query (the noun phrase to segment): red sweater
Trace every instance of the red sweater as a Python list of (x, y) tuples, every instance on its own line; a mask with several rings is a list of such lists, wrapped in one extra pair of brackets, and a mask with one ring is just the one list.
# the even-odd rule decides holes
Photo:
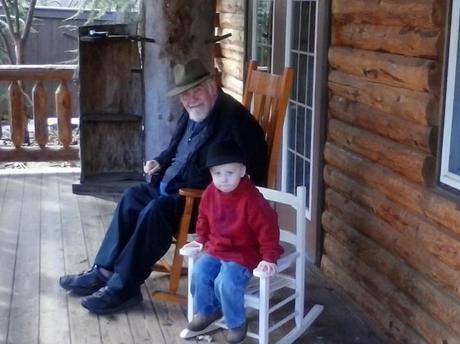
[(243, 177), (240, 183), (234, 191), (227, 193), (220, 192), (212, 183), (205, 190), (200, 202), (198, 219), (196, 229), (197, 241), (203, 244), (205, 252), (221, 260), (236, 262), (251, 270), (255, 268), (261, 260), (275, 263), (283, 251), (279, 243), (279, 228), (276, 213), (249, 179)]

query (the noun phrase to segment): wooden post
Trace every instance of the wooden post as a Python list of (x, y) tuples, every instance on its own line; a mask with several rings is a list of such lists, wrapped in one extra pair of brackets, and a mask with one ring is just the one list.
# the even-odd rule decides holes
[(61, 80), (60, 84), (56, 90), (55, 94), (56, 112), (58, 124), (58, 133), (59, 139), (64, 147), (68, 148), (70, 144), (72, 139), (71, 122), (71, 95), (65, 80)]
[(11, 135), (11, 139), (13, 143), (16, 148), (20, 147), (24, 143), (25, 123), (25, 115), (23, 97), (22, 93), (21, 88), (18, 81), (12, 81), (9, 86), (8, 90), (10, 99), (9, 108), (10, 121)]
[(47, 113), (47, 97), (46, 90), (42, 82), (43, 81), (38, 80), (35, 84), (32, 91), (33, 99), (33, 111), (35, 127), (35, 140), (39, 146), (43, 148), (48, 142), (48, 136)]

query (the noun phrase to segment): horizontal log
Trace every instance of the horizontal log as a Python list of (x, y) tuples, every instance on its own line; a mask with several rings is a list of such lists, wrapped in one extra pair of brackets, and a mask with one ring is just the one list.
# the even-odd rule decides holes
[(417, 183), (422, 184), (426, 184), (430, 182), (434, 173), (435, 159), (432, 155), (420, 152), (390, 140), (355, 127), (335, 119), (331, 119), (328, 123), (328, 139), (333, 142), (358, 154), (372, 161), (389, 168), (393, 171), (400, 174)]
[(390, 337), (392, 342), (401, 343), (408, 343), (427, 344), (427, 342), (416, 333), (406, 324), (400, 321), (391, 311), (386, 304), (383, 304), (380, 299), (376, 298), (366, 290), (358, 285), (355, 281), (343, 268), (332, 261), (327, 255), (323, 255), (321, 261), (321, 270), (334, 281), (339, 286), (366, 312), (369, 317), (378, 323), (384, 330), (386, 335)]
[(442, 42), (442, 37), (440, 29), (416, 29), (404, 27), (363, 24), (353, 24), (355, 23), (341, 24), (336, 22), (332, 24), (331, 41), (331, 46), (348, 46), (368, 50), (380, 51), (410, 56), (431, 58), (436, 59), (440, 54)]
[(453, 268), (445, 264), (429, 254), (419, 246), (416, 239), (402, 235), (391, 226), (375, 216), (369, 211), (361, 207), (355, 203), (329, 188), (326, 192), (325, 203), (328, 211), (343, 222), (347, 224), (364, 235), (372, 239), (385, 249), (403, 260), (409, 265), (439, 286), (444, 292), (448, 292), (454, 299), (460, 300), (460, 286), (458, 283), (460, 276), (460, 271)]
[(68, 81), (73, 79), (77, 66), (78, 65), (0, 65), (0, 81), (27, 80), (64, 80)]
[[(410, 326), (424, 338), (428, 343), (444, 343), (455, 342), (457, 335), (444, 324), (437, 320), (437, 314), (432, 315), (423, 308), (423, 301), (421, 305), (414, 301), (411, 293), (405, 294), (403, 290), (396, 286), (384, 275), (370, 267), (352, 253), (351, 248), (338, 241), (330, 235), (326, 235), (325, 242), (325, 252), (328, 257), (342, 267), (353, 277), (353, 279), (377, 298), (389, 306), (397, 317)], [(378, 254), (379, 250), (373, 252), (365, 250), (369, 254)], [(456, 312), (455, 316), (459, 316), (459, 312)], [(440, 310), (441, 314), (446, 310)], [(395, 271), (399, 267), (394, 267)]]
[(349, 177), (329, 165), (326, 165), (323, 174), (326, 185), (335, 190), (358, 205), (370, 210), (377, 216), (403, 235), (416, 241), (421, 249), (427, 250), (430, 254), (451, 267), (456, 270), (460, 270), (460, 240), (456, 240), (444, 229), (434, 225), (429, 221), (419, 216), (391, 201), (377, 191), (372, 190)]
[(240, 0), (216, 0), (216, 12), (223, 13), (244, 13), (244, 4), (245, 3)]
[(227, 13), (220, 13), (219, 19), (220, 17), (219, 27), (222, 28), (236, 29), (240, 30), (244, 30), (245, 22), (244, 15), (243, 13), (239, 14)]
[(460, 328), (459, 324), (460, 320), (460, 305), (456, 299), (446, 293), (424, 276), (370, 239), (352, 228), (335, 216), (330, 212), (324, 212), (322, 219), (328, 236), (333, 238), (338, 241), (358, 258), (366, 264), (387, 277), (389, 281), (409, 295), (423, 308), (431, 314), (435, 315), (440, 321), (454, 332), (458, 332)]
[(335, 21), (345, 22), (364, 23), (394, 26), (405, 26), (425, 28), (430, 28), (439, 27), (441, 23), (441, 16), (439, 2), (435, 0), (407, 0), (403, 1), (397, 0), (334, 0), (332, 3), (332, 16)]
[(226, 88), (237, 94), (242, 94), (243, 86), (243, 81), (234, 77), (234, 76), (228, 74), (223, 72), (222, 77), (222, 83), (224, 86)]
[(383, 112), (358, 102), (351, 101), (339, 96), (334, 95), (330, 98), (328, 110), (331, 116), (364, 129), (381, 136), (386, 137), (400, 143), (420, 150), (427, 153), (435, 154), (437, 147), (437, 127), (423, 125), (417, 124)]
[(66, 149), (60, 146), (55, 147), (53, 146), (49, 146), (42, 148), (34, 146), (16, 148), (8, 147), (0, 147), (0, 161), (4, 162), (15, 161), (33, 162), (54, 161), (79, 161), (79, 145), (73, 145)]
[(384, 195), (390, 200), (414, 212), (427, 219), (442, 225), (454, 238), (458, 238), (460, 234), (460, 209), (457, 203), (438, 194), (430, 190), (413, 183), (384, 167), (380, 166), (328, 142), (325, 146), (324, 152), (325, 162), (337, 168), (354, 179), (358, 183), (362, 184)]
[(362, 78), (343, 73), (336, 71), (329, 72), (329, 88), (333, 94), (343, 97), (350, 100), (359, 102), (381, 111), (403, 118), (422, 125), (438, 125), (438, 120), (439, 112), (437, 99), (432, 95), (427, 93), (409, 90), (402, 88), (385, 85), (368, 81)]
[(244, 64), (241, 62), (226, 58), (215, 58), (215, 62), (219, 70), (223, 71), (222, 72), (232, 76), (237, 79), (242, 80), (243, 80), (244, 76), (244, 70), (243, 72)]
[(220, 46), (221, 56), (227, 58), (237, 61), (240, 61), (243, 65), (244, 61), (244, 51), (238, 46), (234, 46), (222, 44), (220, 44)]
[(439, 93), (440, 88), (440, 78), (441, 74), (437, 67), (437, 62), (427, 59), (385, 53), (345, 47), (334, 46), (329, 49), (328, 56), (330, 67), (344, 73), (350, 74), (376, 82), (423, 92)]

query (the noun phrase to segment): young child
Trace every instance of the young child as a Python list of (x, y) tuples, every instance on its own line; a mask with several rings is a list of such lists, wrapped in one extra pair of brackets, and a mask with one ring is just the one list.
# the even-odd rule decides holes
[(279, 243), (279, 230), (276, 212), (271, 207), (247, 176), (242, 152), (233, 141), (224, 141), (209, 148), (206, 165), (210, 170), (212, 182), (204, 191), (200, 204), (196, 230), (196, 240), (184, 246), (205, 251), (197, 260), (194, 267), (191, 284), (195, 313), (194, 317), (187, 327), (190, 331), (201, 331), (223, 315), (228, 329), (226, 338), (229, 343), (239, 343), (246, 337), (247, 323), (244, 305), (244, 291), (255, 267), (269, 274), (276, 273), (276, 263), (283, 250)]

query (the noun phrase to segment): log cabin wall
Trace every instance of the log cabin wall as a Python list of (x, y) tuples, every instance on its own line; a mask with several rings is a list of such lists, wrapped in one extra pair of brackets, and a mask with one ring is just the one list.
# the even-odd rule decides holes
[(217, 0), (216, 5), (216, 35), (224, 35), (228, 33), (232, 33), (232, 36), (216, 44), (215, 58), (216, 66), (221, 74), (221, 81), (224, 91), (241, 101), (243, 91), (244, 69), (245, 47), (245, 0)]
[(327, 138), (324, 150), (325, 203), (322, 218), (324, 237), (321, 269), (340, 285), (396, 343), (460, 343), (460, 207), (456, 201), (445, 197), (436, 189), (435, 168), (437, 149), (437, 136), (442, 114), (440, 107), (441, 76), (447, 1), (436, 0), (331, 0), (332, 27), (329, 54), (329, 106)]

